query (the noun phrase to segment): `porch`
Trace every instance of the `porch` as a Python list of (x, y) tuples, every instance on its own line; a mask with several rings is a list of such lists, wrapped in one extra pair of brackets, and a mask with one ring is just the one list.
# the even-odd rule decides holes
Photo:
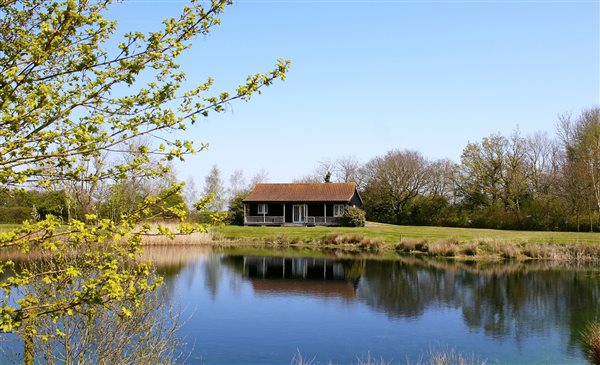
[(340, 217), (324, 216), (306, 216), (304, 220), (299, 220), (292, 222), (285, 222), (285, 216), (260, 216), (245, 216), (244, 223), (246, 225), (262, 225), (285, 226), (331, 226), (340, 225)]
[(344, 204), (320, 203), (321, 202), (299, 204), (295, 202), (289, 203), (252, 203), (244, 205), (244, 225), (299, 226), (332, 226), (341, 224), (341, 216), (344, 210)]

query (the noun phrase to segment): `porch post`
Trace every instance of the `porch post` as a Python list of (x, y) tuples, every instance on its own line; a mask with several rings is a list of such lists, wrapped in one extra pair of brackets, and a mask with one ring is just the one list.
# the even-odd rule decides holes
[(245, 226), (247, 222), (246, 213), (246, 208), (247, 204), (245, 204), (243, 205), (244, 211), (244, 224)]
[(285, 203), (281, 204), (283, 205), (283, 220), (282, 222), (284, 225), (285, 221), (285, 216), (286, 218), (285, 209)]
[(326, 203), (324, 203), (324, 224), (328, 223), (327, 222), (326, 215), (327, 210), (326, 209)]
[(263, 211), (263, 223), (266, 223), (266, 210), (267, 208), (268, 209), (268, 205), (267, 203), (265, 208), (266, 208), (265, 210), (264, 208)]

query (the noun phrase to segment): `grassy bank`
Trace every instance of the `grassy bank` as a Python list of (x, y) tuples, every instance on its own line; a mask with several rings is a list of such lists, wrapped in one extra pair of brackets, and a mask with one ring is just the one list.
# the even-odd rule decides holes
[(528, 243), (547, 244), (600, 244), (600, 233), (554, 232), (528, 231), (516, 231), (485, 229), (417, 226), (401, 226), (386, 224), (370, 223), (365, 227), (354, 228), (344, 227), (257, 227), (223, 226), (213, 228), (211, 233), (219, 238), (239, 240), (244, 239), (264, 239), (283, 236), (290, 240), (311, 241), (317, 241), (332, 233), (337, 233), (343, 235), (358, 235), (373, 239), (381, 239), (385, 245), (394, 245), (403, 240), (426, 240), (431, 242), (451, 239), (455, 239), (461, 242), (466, 242), (478, 240), (488, 240), (503, 241), (518, 244)]
[(600, 261), (600, 233), (508, 231), (500, 230), (459, 228), (400, 226), (372, 223), (360, 228), (334, 227), (250, 227), (228, 226), (214, 227), (211, 231), (214, 240), (221, 241), (247, 242), (252, 240), (258, 244), (274, 247), (316, 247), (340, 250), (378, 252), (398, 252), (408, 254), (417, 254), (440, 257), (454, 257), (472, 259), (541, 259), (571, 261)]
[[(365, 227), (354, 228), (344, 227), (261, 227), (221, 226), (211, 227), (209, 234), (197, 233), (190, 235), (179, 235), (172, 239), (160, 234), (145, 237), (143, 241), (147, 245), (205, 245), (225, 247), (245, 247), (250, 250), (268, 247), (287, 248), (312, 251), (324, 249), (344, 253), (368, 252), (380, 255), (415, 254), (439, 257), (450, 257), (472, 259), (541, 259), (571, 261), (600, 261), (600, 233), (521, 231), (461, 228), (415, 226), (402, 226), (374, 223), (370, 223)], [(0, 225), (0, 232), (17, 227), (17, 225)]]

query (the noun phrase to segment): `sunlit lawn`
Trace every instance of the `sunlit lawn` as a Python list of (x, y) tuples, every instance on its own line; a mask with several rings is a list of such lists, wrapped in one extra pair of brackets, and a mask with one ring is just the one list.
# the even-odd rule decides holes
[(18, 228), (21, 225), (17, 224), (0, 224), (0, 232), (4, 232)]
[[(331, 233), (337, 233), (346, 235), (355, 234), (370, 238), (381, 238), (387, 243), (398, 243), (402, 238), (411, 239), (426, 239), (430, 241), (440, 240), (448, 238), (456, 238), (463, 242), (478, 239), (496, 239), (510, 241), (516, 243), (554, 243), (558, 244), (573, 243), (579, 243), (600, 244), (600, 233), (557, 232), (535, 231), (520, 231), (485, 229), (440, 227), (418, 226), (401, 226), (368, 222), (366, 227), (355, 228), (341, 227), (247, 227), (226, 225), (212, 228), (211, 232), (220, 237), (235, 239), (256, 239), (273, 238), (279, 236), (284, 236), (289, 239), (312, 240), (317, 240)], [(18, 224), (0, 224), (0, 233), (18, 227)]]
[(508, 241), (516, 243), (553, 243), (557, 244), (578, 243), (600, 244), (600, 233), (554, 232), (530, 231), (519, 231), (484, 229), (439, 227), (415, 226), (402, 226), (374, 223), (368, 223), (366, 227), (355, 228), (341, 227), (258, 227), (222, 226), (213, 228), (212, 232), (216, 235), (224, 238), (239, 239), (259, 239), (283, 236), (289, 239), (299, 239), (304, 240), (321, 238), (330, 233), (355, 234), (370, 238), (381, 238), (387, 243), (398, 243), (402, 238), (417, 239), (425, 239), (432, 241), (455, 237), (461, 241), (469, 241), (477, 239), (495, 239)]

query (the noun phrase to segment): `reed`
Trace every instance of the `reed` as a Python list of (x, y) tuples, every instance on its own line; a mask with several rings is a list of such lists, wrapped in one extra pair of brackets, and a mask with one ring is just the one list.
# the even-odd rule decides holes
[(359, 248), (364, 250), (373, 252), (378, 251), (383, 247), (383, 241), (382, 239), (374, 238), (376, 239), (368, 238), (363, 238), (358, 244)]
[(457, 352), (453, 350), (446, 350), (444, 351), (432, 351), (430, 356), (429, 363), (431, 365), (470, 365), (485, 364), (485, 361), (481, 361), (476, 359), (474, 355), (467, 356), (461, 353)]
[(427, 252), (428, 248), (428, 241), (423, 239), (419, 240), (415, 239), (402, 239), (396, 246), (396, 251), (403, 252), (412, 252), (414, 251)]
[(592, 364), (596, 365), (600, 365), (600, 322), (593, 322), (583, 331), (582, 335), (585, 348), (588, 358)]
[(469, 242), (461, 247), (460, 250), (461, 253), (466, 256), (477, 256), (479, 249), (479, 245), (475, 242)]
[(513, 259), (519, 257), (520, 251), (516, 245), (512, 243), (502, 240), (493, 240), (489, 245), (492, 254), (498, 255), (502, 258), (507, 259)]
[[(424, 362), (422, 359), (414, 363), (408, 360), (405, 363), (409, 365), (413, 364), (418, 365), (422, 365), (426, 364), (433, 365), (483, 365), (487, 362), (478, 359), (473, 355), (468, 356), (454, 350), (447, 350), (433, 351), (433, 350), (429, 352), (428, 361)], [(390, 365), (394, 364), (392, 361), (386, 360), (383, 357), (375, 358), (369, 353), (366, 358), (361, 357), (357, 357), (357, 361), (356, 365)], [(308, 359), (305, 357), (298, 351), (294, 356), (291, 363), (293, 365), (306, 365), (319, 364), (315, 357)], [(335, 363), (328, 361), (327, 364), (331, 365)]]
[(455, 240), (447, 239), (449, 240), (438, 241), (428, 244), (428, 253), (431, 255), (436, 256), (453, 257), (457, 255), (458, 249), (458, 244)]
[(175, 223), (162, 223), (161, 226), (169, 229), (175, 235), (172, 237), (159, 233), (158, 224), (153, 225), (147, 235), (144, 235), (142, 239), (142, 243), (149, 246), (156, 245), (205, 245), (213, 243), (214, 240), (212, 235), (208, 233), (196, 232), (189, 234), (180, 234)]
[(315, 357), (308, 359), (302, 355), (300, 351), (298, 349), (297, 352), (294, 356), (291, 362), (292, 365), (311, 365), (315, 363)]

